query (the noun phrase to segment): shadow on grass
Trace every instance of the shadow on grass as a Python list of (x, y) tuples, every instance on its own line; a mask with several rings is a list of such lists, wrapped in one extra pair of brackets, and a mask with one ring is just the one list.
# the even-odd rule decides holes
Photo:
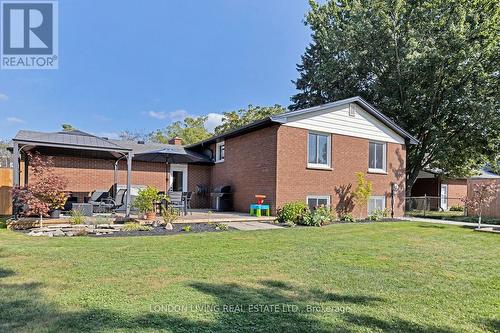
[(387, 320), (383, 320), (371, 316), (348, 313), (345, 316), (346, 321), (356, 325), (364, 327), (366, 329), (377, 331), (387, 332), (430, 333), (453, 333), (456, 331), (445, 328), (441, 328), (436, 326), (425, 326), (405, 320), (398, 318), (391, 318)]
[(442, 225), (431, 225), (425, 224), (427, 225), (418, 225), (418, 227), (423, 228), (428, 228), (443, 229), (446, 227)]
[[(137, 315), (100, 308), (93, 308), (75, 312), (63, 311), (51, 303), (45, 302), (40, 290), (41, 283), (0, 283), (0, 331), (48, 331), (73, 332), (158, 330), (167, 329), (173, 332), (298, 332), (353, 332), (362, 328), (372, 330), (411, 332), (425, 332), (447, 333), (451, 331), (437, 327), (426, 327), (396, 318), (387, 320), (351, 313), (349, 306), (358, 305), (375, 306), (385, 303), (382, 298), (364, 295), (346, 295), (334, 293), (326, 293), (317, 289), (305, 289), (296, 287), (285, 282), (273, 280), (264, 280), (256, 287), (251, 287), (234, 284), (223, 284), (200, 282), (192, 282), (188, 286), (210, 297), (210, 305), (218, 310), (212, 313), (203, 313), (198, 310), (185, 312), (163, 311), (165, 304), (154, 305), (149, 309), (145, 308)], [(308, 305), (324, 306), (326, 301), (329, 306), (347, 307), (347, 311), (323, 314), (304, 311)], [(281, 306), (276, 312), (256, 308), (249, 312), (249, 306), (263, 306), (284, 305), (289, 307), (285, 310)], [(241, 306), (241, 311), (224, 310), (224, 306)], [(4, 269), (1, 277), (14, 276), (14, 272)], [(335, 326), (323, 320), (332, 319), (332, 315), (339, 324)], [(186, 306), (190, 304), (182, 304), (180, 299), (179, 306)]]

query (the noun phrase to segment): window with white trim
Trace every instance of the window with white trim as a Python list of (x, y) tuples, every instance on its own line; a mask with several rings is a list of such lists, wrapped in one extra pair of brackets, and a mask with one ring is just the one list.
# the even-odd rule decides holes
[(327, 133), (314, 132), (310, 131), (308, 134), (308, 167), (313, 168), (331, 168), (331, 134)]
[(371, 196), (368, 201), (368, 215), (372, 215), (376, 210), (380, 210), (382, 211), (386, 209), (386, 200), (385, 196)]
[(216, 143), (216, 157), (215, 161), (218, 162), (223, 162), (225, 158), (225, 142), (223, 141)]
[(310, 209), (313, 210), (317, 207), (322, 206), (330, 207), (330, 196), (307, 196), (307, 203)]
[(386, 172), (386, 143), (378, 142), (369, 142), (369, 171), (376, 172)]

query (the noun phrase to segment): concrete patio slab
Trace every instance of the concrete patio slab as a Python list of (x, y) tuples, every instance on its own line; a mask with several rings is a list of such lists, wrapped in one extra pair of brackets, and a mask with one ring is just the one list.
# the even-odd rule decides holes
[(238, 230), (243, 230), (247, 231), (252, 230), (264, 230), (279, 229), (283, 229), (283, 227), (267, 223), (257, 222), (229, 222), (227, 223), (223, 223), (228, 225), (230, 225), (229, 226)]

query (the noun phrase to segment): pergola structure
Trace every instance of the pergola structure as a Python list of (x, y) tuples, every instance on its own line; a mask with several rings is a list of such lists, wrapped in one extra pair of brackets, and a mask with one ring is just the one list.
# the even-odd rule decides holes
[(118, 162), (123, 159), (127, 159), (127, 178), (125, 203), (126, 207), (126, 216), (130, 216), (131, 202), (131, 184), (132, 162), (133, 154), (131, 149), (120, 146), (106, 139), (76, 130), (67, 132), (44, 133), (24, 130), (19, 132), (13, 140), (13, 186), (16, 187), (20, 185), (20, 168), (21, 158), (24, 153), (25, 156), (24, 161), (25, 165), (24, 184), (28, 184), (28, 166), (29, 162), (26, 157), (26, 153), (33, 150), (37, 151), (45, 155), (61, 155), (110, 159), (115, 159), (114, 177), (116, 184), (117, 176)]

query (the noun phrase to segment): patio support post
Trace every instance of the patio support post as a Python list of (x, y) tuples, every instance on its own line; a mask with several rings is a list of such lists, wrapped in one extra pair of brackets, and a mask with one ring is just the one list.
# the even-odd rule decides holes
[(126, 201), (126, 217), (130, 217), (131, 203), (131, 192), (130, 194), (131, 188), (131, 180), (132, 158), (132, 154), (130, 151), (127, 155), (127, 180)]
[[(12, 159), (13, 165), (13, 188), (19, 187), (20, 183), (20, 159), (19, 144), (16, 142), (14, 142), (13, 147), (13, 155)], [(17, 213), (16, 203), (13, 200), (12, 205), (12, 213), (15, 218)]]
[(20, 185), (20, 159), (19, 144), (15, 142), (14, 144), (13, 151), (13, 187), (16, 187)]

